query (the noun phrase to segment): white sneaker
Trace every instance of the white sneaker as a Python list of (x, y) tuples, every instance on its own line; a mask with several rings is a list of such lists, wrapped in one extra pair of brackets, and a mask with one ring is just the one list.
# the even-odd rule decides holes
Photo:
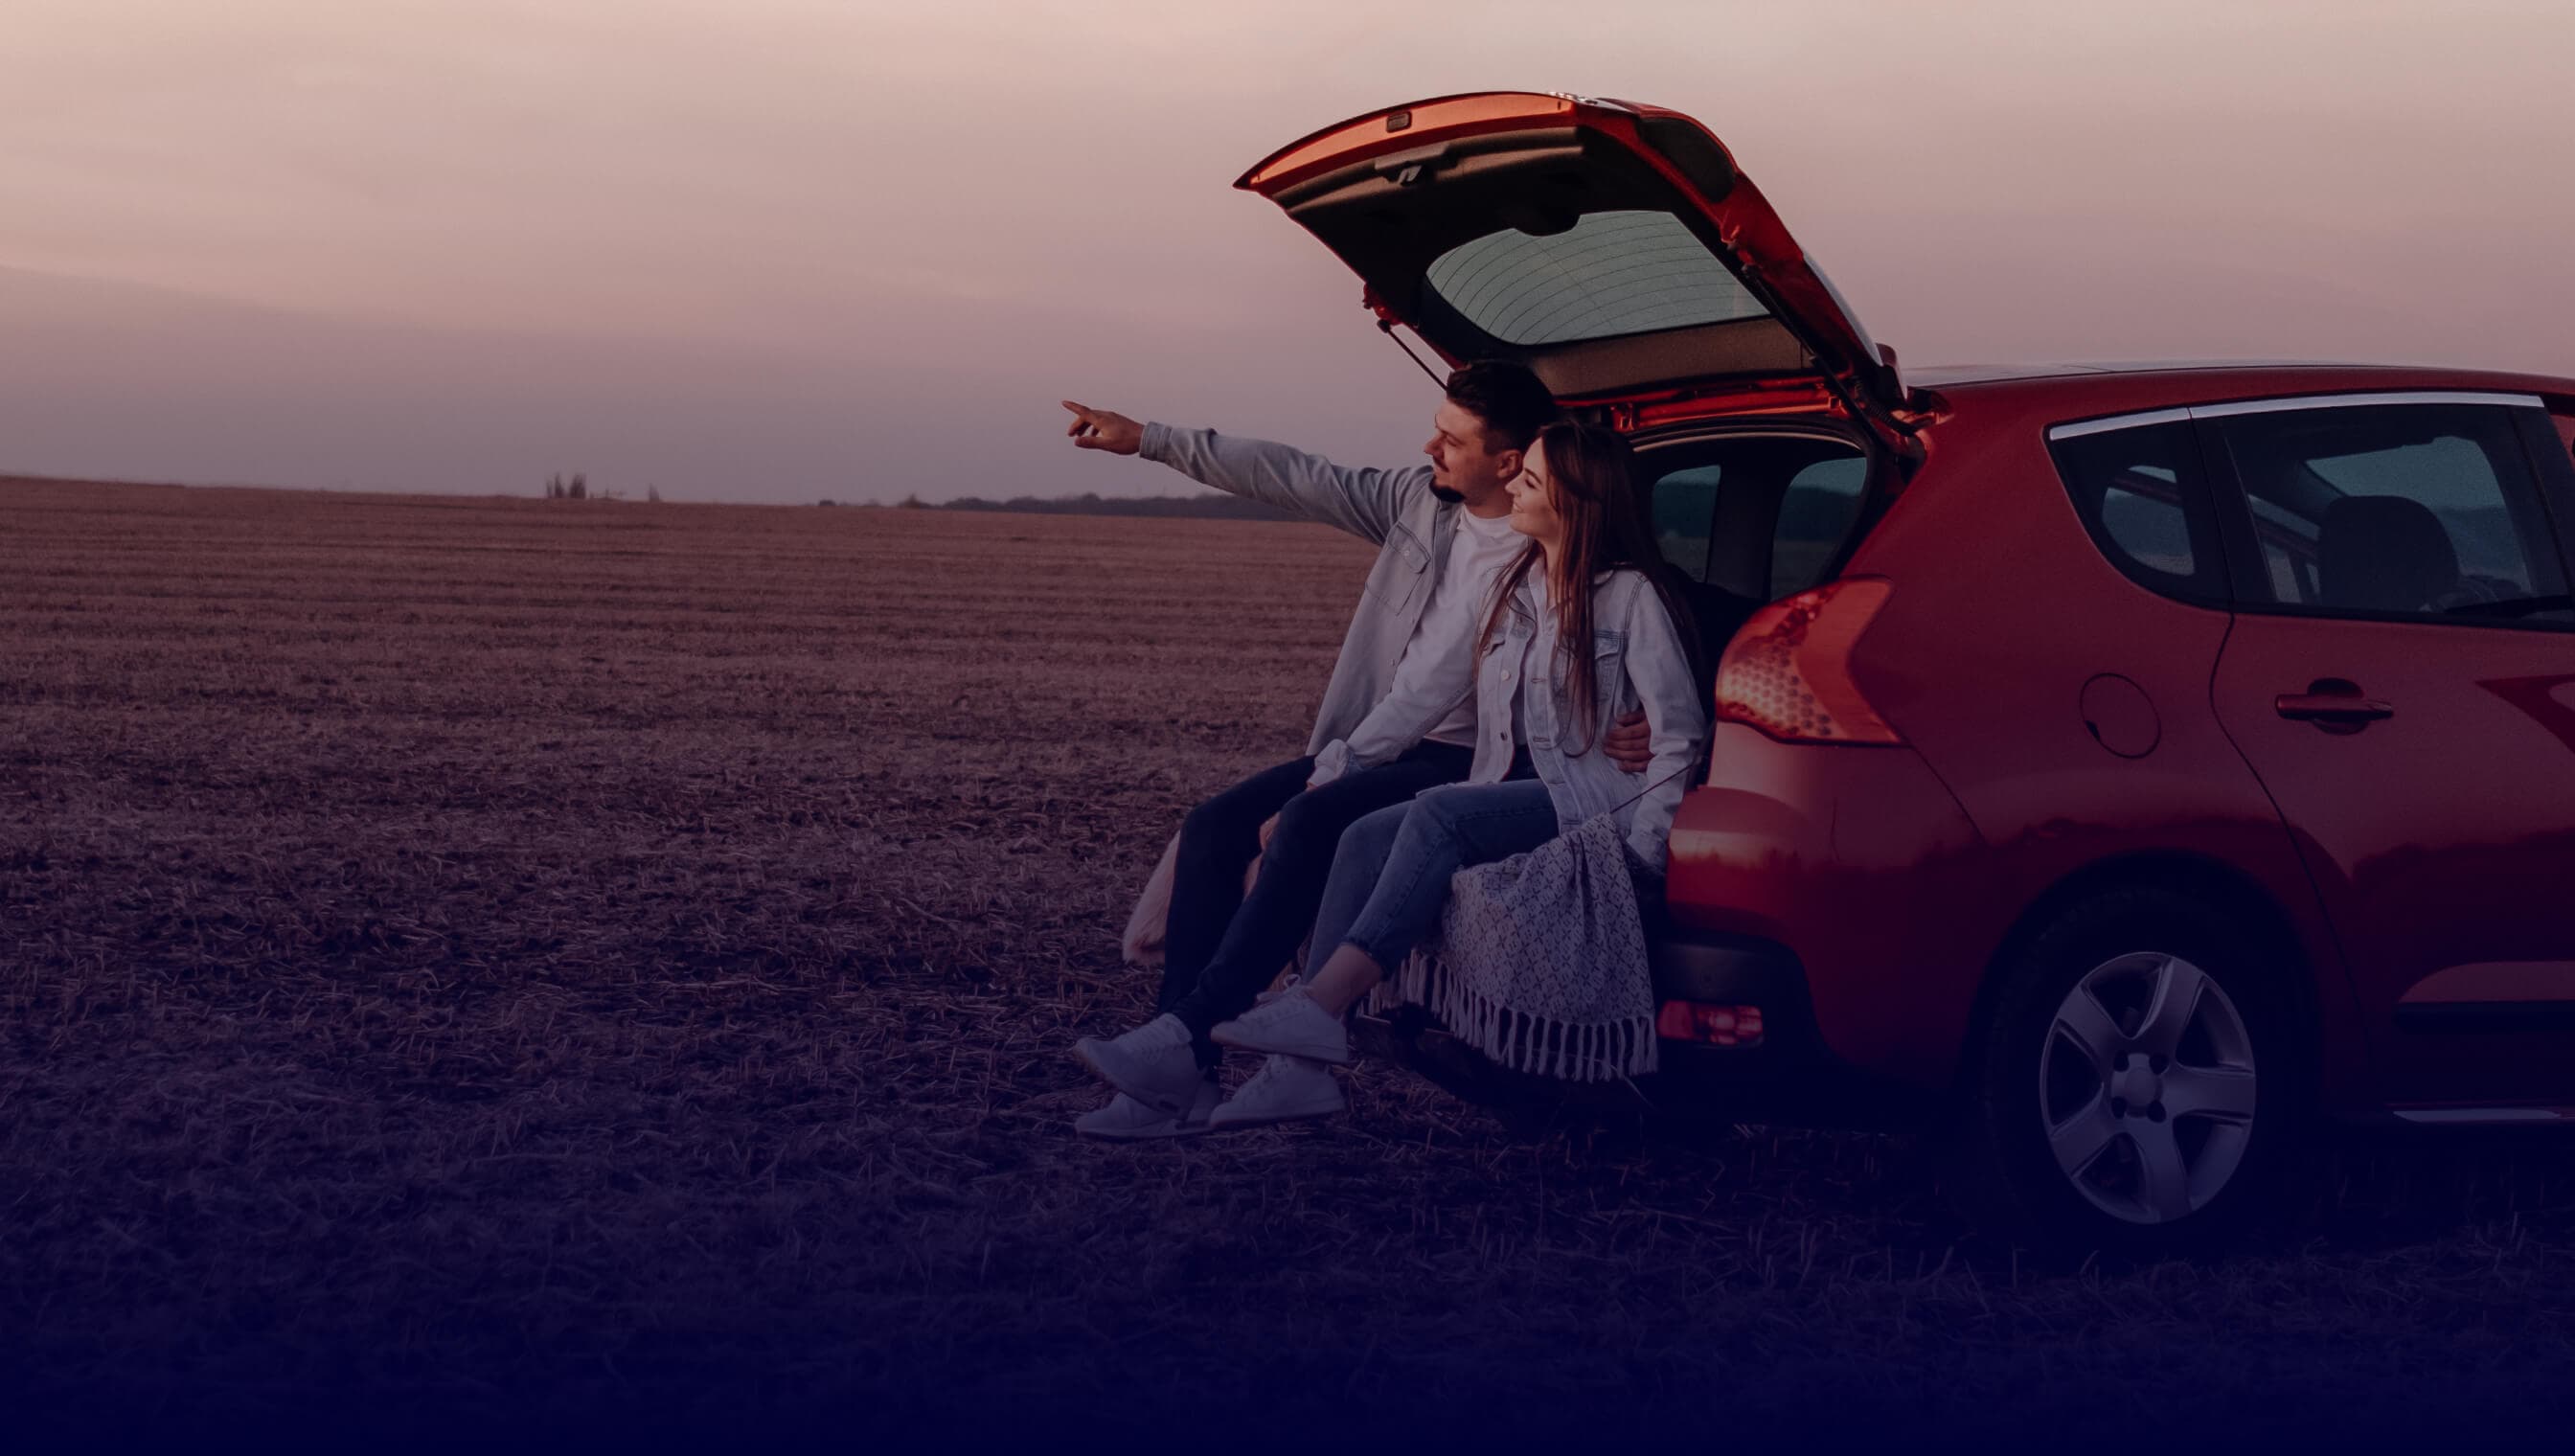
[(1212, 1029), (1211, 1038), (1221, 1044), (1251, 1050), (1333, 1063), (1347, 1063), (1351, 1058), (1346, 1030), (1340, 1019), (1322, 1008), (1302, 987), (1294, 987)]
[(1166, 1013), (1113, 1039), (1086, 1037), (1076, 1042), (1075, 1053), (1097, 1074), (1118, 1090), (1168, 1116), (1184, 1116), (1196, 1101), (1205, 1075), (1197, 1060), (1189, 1028), (1175, 1015)]
[(1076, 1132), (1087, 1137), (1117, 1141), (1135, 1141), (1194, 1136), (1207, 1132), (1221, 1096), (1221, 1087), (1212, 1071), (1202, 1078), (1199, 1091), (1188, 1112), (1177, 1117), (1145, 1104), (1123, 1092), (1116, 1093), (1107, 1104), (1081, 1116), (1074, 1124)]
[(1346, 1109), (1347, 1103), (1335, 1077), (1324, 1063), (1299, 1057), (1273, 1054), (1262, 1068), (1207, 1118), (1208, 1131), (1242, 1128), (1333, 1115)]

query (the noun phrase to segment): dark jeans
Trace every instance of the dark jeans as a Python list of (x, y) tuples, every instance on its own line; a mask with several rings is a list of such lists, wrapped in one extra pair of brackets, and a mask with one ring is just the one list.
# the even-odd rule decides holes
[[(1424, 788), (1463, 780), (1472, 764), (1471, 748), (1423, 742), (1383, 766), (1346, 775), (1309, 792), (1303, 789), (1313, 759), (1303, 757), (1260, 772), (1192, 809), (1182, 827), (1165, 940), (1166, 966), (1157, 1011), (1178, 1014), (1195, 1035), (1203, 1064), (1213, 1065), (1218, 1051), (1207, 1035), (1215, 1025), (1248, 1009), (1294, 952), (1312, 926), (1339, 839), (1348, 826), (1367, 813), (1405, 801)], [(1243, 874), (1257, 855), (1262, 865), (1251, 894), (1243, 894)], [(1265, 851), (1260, 845), (1259, 827), (1276, 813), (1279, 822)]]

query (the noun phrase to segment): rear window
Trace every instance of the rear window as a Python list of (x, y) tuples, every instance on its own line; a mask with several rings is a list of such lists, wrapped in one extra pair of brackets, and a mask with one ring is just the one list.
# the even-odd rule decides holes
[(1565, 232), (1542, 236), (1511, 229), (1485, 235), (1446, 251), (1428, 266), (1426, 280), (1441, 299), (1473, 326), (1509, 346), (1537, 346), (1617, 337), (1769, 316), (1766, 311), (1676, 215), (1658, 211), (1602, 211), (1583, 215)]
[(1775, 600), (1816, 585), (1847, 539), (1860, 513), (1868, 467), (1865, 459), (1853, 456), (1816, 461), (1797, 470), (1786, 483), (1772, 537), (1770, 596)]
[(1653, 524), (1664, 559), (1714, 596), (1748, 609), (1817, 585), (1845, 552), (1862, 511), (1869, 465), (1855, 445), (1829, 438), (1774, 435), (1728, 437), (1646, 448), (1638, 460), (1639, 479), (1650, 483)]
[(1651, 507), (1658, 544), (1665, 560), (1689, 579), (1702, 582), (1707, 578), (1711, 531), (1717, 493), (1725, 471), (1721, 462), (1676, 469), (1661, 477), (1652, 488)]
[(2051, 441), (2051, 450), (2078, 517), (2104, 557), (2130, 579), (2162, 595), (2201, 605), (2225, 605), (2228, 599), (2215, 522), (2192, 426), (2186, 420), (2074, 435)]

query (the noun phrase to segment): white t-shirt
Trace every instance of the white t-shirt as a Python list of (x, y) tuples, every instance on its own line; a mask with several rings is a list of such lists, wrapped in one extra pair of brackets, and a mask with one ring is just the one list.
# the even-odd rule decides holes
[[(1427, 676), (1426, 661), (1435, 655), (1470, 651), (1495, 578), (1530, 544), (1530, 539), (1510, 527), (1507, 516), (1487, 519), (1459, 510), (1444, 571), (1395, 672), (1390, 696), (1400, 695)], [(1471, 747), (1475, 742), (1476, 709), (1471, 696), (1424, 735), (1425, 740)]]

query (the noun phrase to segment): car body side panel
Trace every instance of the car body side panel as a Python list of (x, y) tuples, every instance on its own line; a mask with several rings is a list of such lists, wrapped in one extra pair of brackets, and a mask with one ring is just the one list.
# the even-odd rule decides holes
[[(2268, 794), (2214, 719), (2209, 684), (2232, 621), (2226, 612), (2170, 601), (2131, 582), (2106, 560), (2084, 531), (2045, 447), (2045, 407), (2004, 411), (1926, 434), (1926, 464), (1850, 564), (1850, 573), (1888, 578), (1894, 592), (1854, 652), (1853, 675), (1865, 695), (1954, 794), (1989, 848), (1977, 895), (1993, 907), (1959, 915), (1951, 943), (1981, 971), (2015, 918), (2054, 886), (2114, 858), (2162, 857), (2230, 867), (2279, 907), (2307, 960), (2314, 996), (2328, 1024), (2326, 1079), (2336, 1101), (2349, 1098), (2364, 1075), (2349, 979), (2291, 838)], [(2152, 746), (2115, 753), (2090, 727), (2105, 679), (2143, 720)]]
[[(1709, 785), (1686, 797), (1675, 822), (1667, 900), (1676, 923), (1773, 939), (1796, 953), (1811, 987), (1818, 1030), (1829, 1050), (1858, 1067), (1927, 1088), (1947, 1085), (1972, 1034), (1978, 990), (2006, 940), (2035, 904), (2087, 871), (2156, 859), (2214, 866), (2271, 902), (2307, 965), (2327, 1110), (2357, 1116), (2385, 1106), (2345, 959), (2280, 811), (2216, 721), (2212, 680), (2233, 623), (2229, 613), (2167, 601), (2130, 581), (2102, 557), (2079, 522), (2044, 442), (2052, 424), (2239, 399), (2414, 389), (2503, 391), (2575, 398), (2575, 382), (2517, 375), (2337, 366), (2267, 366), (2019, 378), (1946, 387), (1921, 438), (1923, 459), (1844, 570), (1890, 580), (1892, 596), (1856, 649), (1852, 667), (1863, 693), (1909, 741), (1903, 748), (1782, 744), (1742, 725), (1717, 725)], [(2108, 751), (2085, 725), (2084, 686), (2103, 673), (2127, 679), (2154, 711), (2152, 750), (2126, 758)]]
[[(2222, 718), (2295, 824), (2306, 861), (2349, 948), (2369, 1039), (2378, 1052), (2389, 1097), (2398, 1102), (2562, 1103), (2575, 1094), (2575, 1030), (2565, 1019), (2575, 1002), (2575, 638), (2563, 633), (2246, 615), (2217, 678)], [(2273, 703), (2323, 677), (2345, 677), (2395, 709), (2393, 718), (2342, 733), (2280, 717)], [(2408, 1026), (2408, 1012), (2463, 1012), (2509, 1000), (2520, 1014), (2464, 1031), (2446, 1023)]]

